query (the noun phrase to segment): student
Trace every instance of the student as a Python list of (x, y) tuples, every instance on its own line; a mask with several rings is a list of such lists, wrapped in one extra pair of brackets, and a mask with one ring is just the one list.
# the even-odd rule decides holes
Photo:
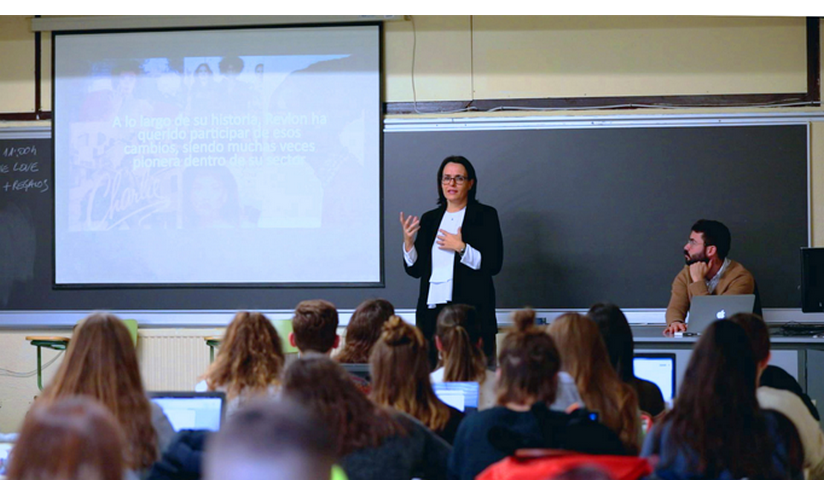
[(791, 391), (779, 389), (763, 383), (764, 371), (769, 368), (770, 352), (770, 342), (768, 328), (762, 319), (755, 314), (747, 313), (741, 313), (733, 316), (729, 319), (743, 328), (749, 339), (757, 365), (757, 371), (760, 384), (756, 390), (756, 397), (761, 408), (776, 411), (787, 417), (794, 425), (798, 433), (804, 449), (804, 467), (809, 469), (809, 479), (824, 479), (824, 435), (817, 419), (813, 417), (805, 404), (797, 394)]
[(217, 356), (215, 360), (203, 376), (204, 380), (195, 387), (195, 391), (221, 391), (226, 393), (227, 399), (226, 412), (227, 416), (233, 415), (244, 402), (253, 398), (263, 396), (274, 397), (279, 390), (280, 378), (285, 360), (279, 335), (270, 320), (262, 313), (238, 312), (228, 326)]
[(361, 303), (354, 312), (346, 329), (344, 345), (341, 351), (333, 358), (340, 363), (368, 363), (370, 352), (380, 336), (382, 326), (390, 316), (394, 315), (394, 307), (390, 302), (383, 299), (371, 299)]
[(497, 406), (469, 416), (461, 423), (449, 461), (449, 478), (454, 479), (473, 479), (489, 466), (505, 458), (519, 448), (553, 448), (595, 454), (624, 454), (624, 448), (618, 436), (608, 428), (590, 418), (589, 411), (580, 408), (571, 414), (550, 410), (547, 405), (554, 402), (558, 385), (558, 374), (561, 368), (561, 359), (552, 338), (544, 331), (535, 326), (535, 311), (522, 309), (513, 315), (515, 326), (504, 338), (498, 358)]
[(439, 367), (429, 375), (433, 383), (454, 382), (479, 382), (478, 410), (487, 409), (495, 405), (495, 373), (486, 368), (487, 359), (483, 351), (483, 343), (480, 334), (480, 324), (476, 310), (472, 306), (464, 304), (455, 304), (444, 307), (437, 318), (435, 343), (440, 355)]
[(125, 440), (125, 462), (130, 476), (140, 476), (145, 474), (174, 435), (174, 431), (162, 410), (147, 399), (142, 382), (134, 344), (127, 328), (123, 322), (113, 315), (105, 313), (93, 313), (77, 324), (64, 358), (56, 374), (37, 402), (49, 403), (64, 397), (83, 395), (95, 398), (111, 412), (121, 427)]
[(337, 310), (332, 303), (322, 300), (309, 300), (300, 302), (295, 310), (295, 314), (292, 320), (292, 332), (289, 336), (290, 344), (298, 348), (301, 357), (310, 352), (330, 355), (333, 349), (338, 348), (340, 337), (336, 334), (339, 321)]
[(655, 383), (634, 376), (634, 343), (631, 329), (625, 316), (618, 306), (610, 303), (595, 303), (586, 315), (597, 324), (606, 346), (610, 362), (623, 382), (633, 387), (638, 397), (640, 410), (649, 414), (654, 417), (664, 412), (665, 408), (664, 400), (661, 391)]
[(335, 454), (349, 479), (446, 479), (446, 463), (450, 449), (449, 445), (411, 416), (373, 403), (358, 390), (340, 365), (322, 355), (311, 355), (290, 364), (284, 373), (283, 388), (283, 397), (304, 406), (328, 428), (333, 439)]
[(781, 414), (760, 409), (756, 395), (757, 365), (747, 335), (740, 326), (728, 320), (720, 320), (713, 323), (704, 331), (694, 349), (674, 406), (647, 436), (641, 456), (658, 458), (654, 473), (657, 478), (672, 479), (777, 479), (800, 478), (803, 454), (797, 432), (790, 421)]
[(223, 428), (208, 439), (204, 462), (205, 478), (213, 480), (293, 480), (297, 479), (328, 480), (335, 460), (334, 444), (326, 426), (303, 407), (288, 401), (255, 400), (247, 405), (226, 422)]
[(370, 359), (370, 368), (372, 389), (370, 398), (378, 404), (391, 407), (409, 414), (417, 419), (446, 441), (451, 444), (464, 414), (442, 402), (433, 391), (429, 375), (428, 344), (421, 331), (405, 322), (399, 316), (392, 316), (384, 325), (381, 337), (372, 352)]
[(633, 388), (622, 382), (610, 363), (606, 347), (596, 324), (585, 316), (575, 313), (567, 313), (554, 320), (548, 331), (552, 337), (561, 355), (564, 369), (574, 378), (579, 392), (589, 410), (597, 412), (602, 423), (618, 434), (628, 452), (634, 454), (638, 452), (642, 435), (637, 397)]
[(116, 420), (106, 408), (89, 397), (77, 396), (68, 396), (50, 402), (37, 401), (27, 414), (19, 437), (10, 460), (8, 479), (15, 480), (118, 480), (123, 479), (125, 466), (124, 461), (125, 444), (123, 434)]

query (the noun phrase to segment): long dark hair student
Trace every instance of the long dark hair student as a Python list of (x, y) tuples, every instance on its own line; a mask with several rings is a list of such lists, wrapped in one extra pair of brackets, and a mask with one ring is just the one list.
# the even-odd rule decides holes
[(390, 316), (394, 315), (394, 307), (390, 302), (383, 299), (371, 299), (361, 303), (355, 310), (346, 329), (344, 348), (335, 356), (335, 360), (341, 363), (367, 363), (373, 346), (380, 337), (382, 326)]
[(472, 306), (464, 304), (453, 304), (445, 307), (438, 316), (436, 336), (439, 343), (441, 356), (440, 365), (444, 367), (443, 382), (463, 382), (476, 381), (483, 384), (486, 379), (486, 358), (481, 348), (480, 324), (476, 310)]
[(125, 441), (117, 421), (106, 408), (89, 397), (83, 396), (70, 396), (46, 403), (37, 402), (28, 412), (10, 461), (8, 478), (14, 480), (64, 480), (75, 479), (98, 480), (116, 480), (123, 479), (125, 467), (124, 458)]
[[(778, 428), (769, 426), (767, 412), (760, 409), (756, 396), (756, 363), (748, 337), (740, 326), (728, 320), (719, 320), (710, 325), (703, 333), (694, 349), (673, 409), (669, 412), (647, 440), (650, 445), (660, 444), (660, 460), (655, 472), (671, 474), (678, 471), (680, 463), (691, 476), (747, 478), (785, 478), (800, 471), (800, 460), (794, 460), (790, 446), (798, 444), (797, 434), (792, 427), (790, 441), (777, 433)], [(789, 449), (790, 453), (777, 463), (775, 456)], [(784, 416), (780, 416), (779, 425), (790, 422)], [(656, 453), (645, 444), (645, 454)]]

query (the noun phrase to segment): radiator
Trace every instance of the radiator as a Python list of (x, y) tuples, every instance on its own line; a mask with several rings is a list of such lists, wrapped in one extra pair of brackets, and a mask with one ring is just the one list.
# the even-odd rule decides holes
[(210, 363), (210, 353), (204, 337), (223, 334), (223, 329), (205, 330), (201, 329), (153, 330), (140, 330), (137, 349), (139, 363), (145, 388), (149, 391), (192, 391), (199, 378), (207, 369)]

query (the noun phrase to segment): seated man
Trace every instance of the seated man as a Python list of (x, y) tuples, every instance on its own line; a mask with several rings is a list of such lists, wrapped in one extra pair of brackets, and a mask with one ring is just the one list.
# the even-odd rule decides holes
[(295, 314), (292, 320), (292, 332), (289, 336), (289, 340), (292, 345), (298, 348), (301, 357), (309, 352), (330, 355), (333, 349), (338, 347), (341, 338), (336, 334), (339, 321), (337, 310), (332, 303), (322, 300), (309, 300), (300, 302), (295, 310)]
[(685, 319), (693, 296), (754, 294), (755, 284), (754, 277), (740, 264), (727, 258), (731, 243), (730, 230), (720, 222), (712, 220), (700, 220), (692, 226), (689, 240), (684, 247), (686, 266), (675, 278), (672, 285), (672, 295), (666, 311), (666, 333), (682, 332), (686, 331)]

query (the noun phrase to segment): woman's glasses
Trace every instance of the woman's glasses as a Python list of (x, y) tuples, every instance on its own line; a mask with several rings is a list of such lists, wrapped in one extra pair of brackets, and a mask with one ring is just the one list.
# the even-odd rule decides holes
[(452, 176), (451, 176), (446, 175), (442, 176), (442, 183), (444, 184), (448, 184), (452, 182), (454, 180), (457, 185), (462, 185), (467, 179), (467, 177), (459, 175), (454, 177)]

